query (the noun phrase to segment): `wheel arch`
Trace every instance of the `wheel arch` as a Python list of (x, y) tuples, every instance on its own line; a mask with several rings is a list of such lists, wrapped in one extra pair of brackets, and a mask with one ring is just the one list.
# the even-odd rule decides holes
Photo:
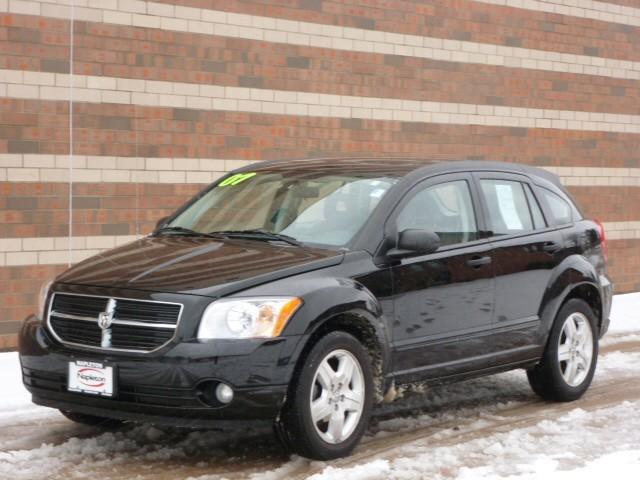
[(313, 319), (307, 323), (307, 327), (298, 346), (296, 356), (296, 362), (293, 372), (294, 379), (299, 372), (309, 352), (319, 339), (333, 331), (343, 331), (355, 337), (364, 347), (370, 353), (374, 375), (375, 393), (375, 401), (380, 402), (387, 386), (386, 381), (390, 358), (390, 339), (387, 324), (378, 301), (366, 288), (354, 281), (350, 282), (339, 287), (325, 290), (320, 295), (316, 294), (313, 302), (314, 306), (323, 305), (322, 311), (306, 312)]
[(603, 318), (603, 300), (598, 281), (598, 276), (593, 266), (583, 256), (573, 255), (564, 260), (554, 271), (541, 302), (540, 313), (541, 325), (545, 340), (545, 344), (556, 317), (563, 305), (570, 299), (575, 298), (584, 300), (592, 309), (597, 318), (598, 328), (602, 328)]
[(598, 329), (602, 327), (603, 318), (602, 311), (602, 300), (600, 292), (594, 284), (585, 282), (573, 287), (568, 293), (561, 305), (562, 306), (569, 300), (573, 298), (585, 301), (590, 307), (596, 316)]

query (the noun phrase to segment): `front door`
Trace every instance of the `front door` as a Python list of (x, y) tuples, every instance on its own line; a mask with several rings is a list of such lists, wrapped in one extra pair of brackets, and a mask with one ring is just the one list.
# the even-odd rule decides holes
[(465, 370), (470, 358), (489, 354), (493, 348), (486, 341), (486, 332), (492, 327), (494, 292), (493, 260), (490, 243), (480, 235), (480, 217), (477, 213), (477, 195), (471, 176), (467, 174), (441, 175), (424, 181), (413, 188), (389, 219), (386, 229), (398, 232), (408, 229), (422, 229), (438, 233), (442, 245), (435, 253), (402, 259), (392, 267), (394, 294), (393, 349), (395, 377), (400, 383), (450, 375)]

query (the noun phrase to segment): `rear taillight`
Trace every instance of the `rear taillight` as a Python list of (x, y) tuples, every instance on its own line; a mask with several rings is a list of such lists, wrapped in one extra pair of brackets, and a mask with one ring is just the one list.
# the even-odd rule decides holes
[(605, 230), (603, 224), (599, 221), (596, 220), (597, 225), (603, 253), (603, 255), (606, 262), (608, 259), (608, 251), (606, 241), (606, 237)]

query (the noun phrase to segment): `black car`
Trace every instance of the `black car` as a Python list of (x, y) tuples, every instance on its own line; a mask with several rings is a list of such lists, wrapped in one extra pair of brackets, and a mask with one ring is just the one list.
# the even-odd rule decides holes
[(126, 420), (203, 428), (237, 420), (272, 421), (282, 443), (305, 457), (328, 459), (349, 454), (363, 435), (374, 404), (388, 398), (398, 385), (441, 383), (518, 368), (526, 369), (532, 389), (544, 398), (563, 402), (579, 398), (590, 385), (596, 365), (599, 339), (608, 329), (612, 289), (606, 270), (606, 246), (602, 225), (584, 218), (555, 175), (540, 169), (514, 164), (470, 161), (440, 162), (376, 159), (330, 159), (262, 163), (234, 171), (205, 189), (172, 216), (160, 221), (152, 235), (80, 262), (43, 287), (40, 310), (24, 322), (19, 342), (23, 379), (36, 404), (56, 408), (73, 421), (96, 424)]

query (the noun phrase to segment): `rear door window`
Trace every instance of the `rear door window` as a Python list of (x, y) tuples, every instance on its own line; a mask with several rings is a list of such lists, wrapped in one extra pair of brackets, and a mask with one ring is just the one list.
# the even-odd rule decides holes
[(534, 221), (523, 183), (516, 181), (497, 179), (484, 179), (480, 181), (483, 195), (488, 208), (490, 228), (494, 235), (506, 235), (522, 233), (534, 230)]

